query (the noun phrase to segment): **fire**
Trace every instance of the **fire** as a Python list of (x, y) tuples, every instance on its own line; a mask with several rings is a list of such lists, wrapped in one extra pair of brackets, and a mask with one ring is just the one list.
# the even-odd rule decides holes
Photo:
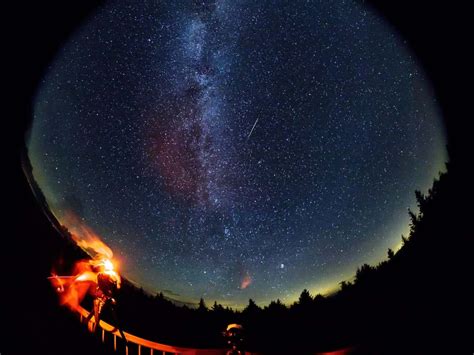
[(70, 211), (68, 211), (61, 217), (61, 223), (66, 226), (71, 234), (71, 236), (75, 243), (89, 254), (92, 255), (99, 255), (110, 260), (113, 258), (113, 253), (110, 247), (109, 247), (102, 241), (100, 237), (93, 229), (86, 225), (84, 223), (77, 215)]
[(73, 239), (79, 246), (93, 257), (92, 259), (80, 260), (74, 265), (73, 276), (59, 276), (54, 273), (49, 278), (60, 296), (60, 303), (75, 310), (88, 293), (93, 295), (97, 292), (98, 278), (98, 274), (106, 274), (116, 281), (118, 289), (122, 280), (116, 270), (116, 266), (113, 260), (113, 252), (90, 227), (86, 226), (77, 216), (72, 213), (68, 213), (63, 217), (62, 221), (67, 227)]
[(98, 276), (100, 273), (109, 275), (114, 280), (117, 282), (117, 287), (120, 288), (121, 279), (115, 268), (113, 261), (103, 257), (99, 257), (89, 260), (82, 260), (76, 263), (75, 268), (74, 276), (61, 276), (53, 275), (49, 278), (60, 296), (60, 303), (72, 309), (76, 309), (88, 293), (94, 295), (96, 291), (98, 280)]
[(112, 271), (114, 270), (114, 266), (112, 262), (113, 261), (111, 261), (107, 259), (106, 258), (103, 262), (104, 268), (106, 271)]

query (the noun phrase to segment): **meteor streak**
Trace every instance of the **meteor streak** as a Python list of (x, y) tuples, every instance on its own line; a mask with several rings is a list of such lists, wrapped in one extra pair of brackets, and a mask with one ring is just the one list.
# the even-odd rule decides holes
[(248, 140), (253, 132), (256, 125), (258, 122), (259, 118), (258, 116), (247, 138), (247, 140)]

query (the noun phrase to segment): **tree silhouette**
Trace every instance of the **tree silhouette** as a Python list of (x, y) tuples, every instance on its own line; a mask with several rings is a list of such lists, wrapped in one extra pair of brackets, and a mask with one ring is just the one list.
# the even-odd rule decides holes
[(198, 307), (198, 311), (202, 313), (204, 313), (208, 311), (208, 309), (203, 298), (200, 298), (200, 299)]
[(224, 307), (221, 305), (216, 302), (218, 301), (215, 301), (211, 309), (212, 309), (213, 312), (220, 312), (224, 311)]
[(410, 209), (408, 209), (408, 212), (410, 220), (410, 234), (416, 233), (415, 232), (420, 220), (419, 216), (418, 216)]
[(364, 282), (369, 279), (372, 274), (374, 273), (375, 269), (375, 268), (367, 264), (363, 264), (362, 266), (357, 269), (355, 277), (355, 283), (357, 284), (363, 282)]
[(300, 295), (298, 300), (298, 304), (304, 307), (307, 307), (312, 303), (313, 299), (310, 293), (307, 289), (304, 289)]
[(350, 287), (351, 285), (352, 287), (352, 283), (349, 281), (344, 280), (339, 283), (340, 286), (340, 290), (344, 292), (345, 291), (347, 291)]
[(250, 298), (247, 307), (242, 312), (250, 315), (253, 315), (259, 312), (261, 309), (255, 302), (254, 300)]
[(280, 313), (281, 312), (287, 310), (286, 306), (280, 301), (280, 299), (275, 300), (277, 301), (271, 301), (269, 305), (267, 307), (269, 313), (272, 314)]
[(320, 303), (320, 302), (324, 301), (325, 297), (322, 294), (318, 293), (314, 298), (314, 302), (316, 303)]
[(406, 245), (408, 241), (408, 238), (406, 237), (402, 234), (401, 237), (402, 241), (402, 245)]
[(388, 259), (391, 260), (394, 256), (394, 252), (390, 247), (387, 252)]

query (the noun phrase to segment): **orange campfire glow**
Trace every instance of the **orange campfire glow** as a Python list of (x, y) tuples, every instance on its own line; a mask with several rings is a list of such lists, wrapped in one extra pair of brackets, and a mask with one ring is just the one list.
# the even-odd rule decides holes
[(76, 263), (73, 276), (60, 276), (53, 274), (50, 278), (51, 282), (58, 292), (60, 296), (60, 303), (74, 310), (78, 307), (81, 302), (88, 293), (94, 295), (96, 291), (97, 281), (97, 277), (99, 273), (105, 273), (112, 277), (117, 283), (118, 289), (120, 286), (121, 278), (114, 268), (113, 262), (109, 259), (99, 257), (91, 260), (83, 260)]
[(72, 276), (59, 276), (53, 272), (50, 280), (60, 296), (60, 303), (74, 310), (78, 307), (81, 302), (88, 293), (94, 295), (97, 288), (97, 278), (99, 273), (106, 274), (117, 282), (117, 287), (120, 288), (121, 278), (117, 272), (112, 258), (113, 254), (112, 250), (108, 247), (92, 229), (84, 225), (73, 213), (69, 213), (62, 219), (67, 221), (67, 225), (73, 239), (78, 246), (94, 257), (90, 259), (77, 261), (74, 267)]
[(62, 216), (61, 220), (62, 224), (67, 226), (72, 238), (76, 244), (84, 250), (90, 255), (95, 255), (99, 254), (109, 260), (113, 258), (113, 252), (101, 239), (99, 235), (83, 222), (75, 213), (68, 211)]

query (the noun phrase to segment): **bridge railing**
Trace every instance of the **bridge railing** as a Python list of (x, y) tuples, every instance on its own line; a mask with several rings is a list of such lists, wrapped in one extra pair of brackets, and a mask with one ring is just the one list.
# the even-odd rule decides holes
[[(184, 355), (225, 355), (227, 350), (221, 349), (197, 349), (178, 347), (162, 344), (148, 340), (126, 332), (124, 332), (128, 344), (136, 344), (137, 348), (137, 355), (165, 355), (169, 354)], [(118, 329), (112, 325), (100, 319), (99, 325), (101, 333), (101, 339), (104, 344), (105, 342), (106, 336), (113, 335), (113, 342), (114, 350), (117, 351), (117, 339), (122, 337)], [(81, 323), (89, 316), (89, 312), (79, 305), (75, 310), (80, 316)], [(89, 329), (94, 329), (95, 317), (89, 320), (87, 325)], [(129, 346), (125, 344), (125, 354), (129, 355)]]
[[(225, 355), (227, 350), (223, 349), (197, 349), (171, 346), (151, 341), (126, 332), (124, 334), (128, 344), (135, 344), (137, 347), (137, 355), (166, 355), (170, 354), (179, 355)], [(101, 339), (104, 344), (105, 342), (106, 336), (113, 335), (113, 342), (114, 350), (118, 351), (117, 339), (122, 337), (118, 329), (112, 325), (100, 319), (99, 325), (101, 333)], [(352, 353), (354, 349), (352, 347), (331, 352), (319, 353), (315, 353), (315, 355), (348, 355)], [(80, 316), (81, 323), (89, 317), (88, 311), (79, 305), (75, 310)], [(93, 318), (89, 320), (87, 325), (89, 329), (97, 328), (92, 326), (97, 321)], [(125, 345), (125, 354), (129, 355), (129, 346)], [(245, 352), (246, 355), (260, 355), (256, 353)], [(294, 353), (295, 354), (299, 353), (296, 349)]]

